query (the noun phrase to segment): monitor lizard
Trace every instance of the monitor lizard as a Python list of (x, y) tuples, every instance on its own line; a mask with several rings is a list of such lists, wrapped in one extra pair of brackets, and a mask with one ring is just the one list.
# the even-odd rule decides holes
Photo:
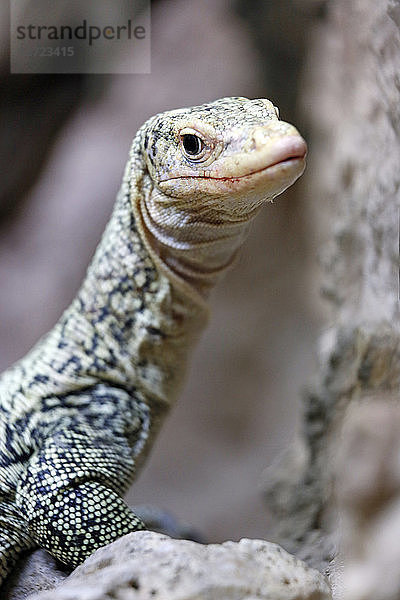
[(0, 379), (0, 581), (4, 579), (23, 550), (41, 547), (73, 569), (96, 549), (129, 532), (145, 527), (122, 498), (148, 452), (156, 432), (178, 393), (190, 350), (207, 321), (207, 300), (212, 287), (233, 261), (248, 232), (249, 225), (264, 204), (282, 192), (303, 173), (307, 145), (293, 126), (279, 119), (278, 111), (269, 100), (231, 97), (193, 107), (165, 112), (148, 119), (135, 136), (114, 210), (78, 294), (52, 330), (20, 361), (6, 371)]

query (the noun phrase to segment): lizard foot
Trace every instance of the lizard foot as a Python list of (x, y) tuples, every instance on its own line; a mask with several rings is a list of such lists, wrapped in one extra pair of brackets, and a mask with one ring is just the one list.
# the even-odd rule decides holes
[(127, 533), (144, 528), (144, 524), (129, 508), (121, 497), (111, 489), (95, 481), (89, 481), (76, 486), (60, 490), (53, 496), (46, 496), (45, 501), (41, 506), (36, 508), (28, 518), (28, 532), (38, 545), (46, 550), (54, 557), (70, 567), (75, 568), (97, 549), (114, 541)]

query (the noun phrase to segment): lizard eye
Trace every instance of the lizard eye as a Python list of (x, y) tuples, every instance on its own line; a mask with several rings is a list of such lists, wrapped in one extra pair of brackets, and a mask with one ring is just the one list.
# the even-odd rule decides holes
[(195, 161), (202, 159), (207, 155), (210, 149), (206, 142), (204, 140), (198, 133), (196, 130), (186, 128), (180, 131), (180, 139), (182, 151), (186, 158)]
[(182, 145), (184, 150), (186, 154), (192, 157), (194, 156), (198, 156), (201, 152), (203, 148), (203, 141), (197, 136), (193, 134), (183, 134), (182, 137)]

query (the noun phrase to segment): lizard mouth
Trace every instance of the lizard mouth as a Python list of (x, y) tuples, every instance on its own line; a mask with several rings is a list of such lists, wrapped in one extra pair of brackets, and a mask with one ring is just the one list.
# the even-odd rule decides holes
[[(273, 149), (266, 152), (262, 148), (258, 152), (239, 155), (236, 159), (231, 157), (221, 164), (198, 172), (169, 176), (161, 180), (161, 184), (176, 180), (191, 180), (213, 181), (217, 183), (236, 183), (245, 185), (251, 181), (251, 185), (258, 180), (273, 179), (299, 172), (299, 176), (304, 169), (307, 150), (306, 142), (299, 136), (289, 136), (279, 141)], [(243, 163), (249, 162), (249, 171), (240, 174), (240, 160), (243, 156)], [(239, 174), (233, 174), (239, 170)]]
[(195, 176), (192, 178), (201, 178), (214, 180), (221, 181), (233, 181), (242, 180), (247, 178), (251, 178), (253, 175), (262, 174), (273, 169), (277, 166), (276, 172), (279, 167), (285, 168), (293, 166), (297, 167), (303, 166), (305, 162), (305, 157), (306, 153), (305, 152), (301, 155), (298, 155), (289, 157), (275, 162), (261, 168), (236, 177), (229, 176), (223, 177), (205, 176)]

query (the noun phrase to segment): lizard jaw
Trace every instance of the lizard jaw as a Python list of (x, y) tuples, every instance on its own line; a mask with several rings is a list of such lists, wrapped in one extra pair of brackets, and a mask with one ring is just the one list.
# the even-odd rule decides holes
[(264, 147), (227, 157), (222, 160), (218, 160), (208, 168), (194, 172), (171, 176), (159, 181), (160, 188), (172, 196), (179, 197), (181, 189), (190, 190), (198, 197), (203, 195), (213, 197), (240, 196), (249, 194), (249, 198), (256, 196), (263, 199), (271, 199), (282, 192), (301, 176), (304, 170), (307, 148), (305, 140), (298, 134), (283, 137)]

